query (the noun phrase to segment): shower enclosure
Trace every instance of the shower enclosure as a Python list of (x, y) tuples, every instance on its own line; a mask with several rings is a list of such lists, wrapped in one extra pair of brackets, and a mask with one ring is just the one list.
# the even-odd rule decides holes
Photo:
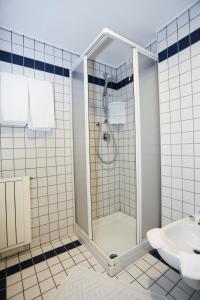
[(157, 59), (151, 53), (108, 29), (104, 29), (83, 54), (72, 68), (71, 75), (73, 131), (74, 187), (75, 201), (75, 230), (77, 234), (108, 272), (112, 276), (149, 250), (149, 246), (145, 236), (149, 229), (160, 226), (160, 153), (159, 130), (159, 112), (157, 74)]

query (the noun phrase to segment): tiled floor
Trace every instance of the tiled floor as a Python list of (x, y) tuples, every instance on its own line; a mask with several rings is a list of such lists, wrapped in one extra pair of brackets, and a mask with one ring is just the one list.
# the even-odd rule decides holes
[[(52, 249), (61, 249), (62, 246), (77, 240), (76, 236), (73, 235), (66, 238), (32, 249), (29, 251), (2, 261), (0, 264), (1, 270), (8, 268), (21, 262), (23, 263), (31, 258), (36, 257), (38, 258), (31, 260), (36, 262), (31, 266), (27, 266), (21, 270), (15, 272), (4, 279), (5, 272), (1, 272), (0, 287), (0, 299), (5, 299), (3, 288), (6, 282), (7, 292), (7, 299), (17, 300), (30, 299), (47, 299), (54, 294), (60, 283), (64, 280), (75, 265), (79, 265), (97, 272), (105, 273), (104, 269), (100, 266), (96, 260), (83, 245), (79, 246), (76, 244), (73, 249), (57, 254), (52, 257), (50, 254)], [(121, 280), (129, 283), (133, 286), (136, 286), (160, 294), (165, 295), (169, 300), (173, 299), (182, 300), (191, 299), (195, 300), (200, 299), (200, 292), (196, 292), (184, 284), (179, 274), (174, 271), (150, 254), (147, 254), (115, 277)], [(46, 255), (42, 262), (39, 262), (39, 258), (42, 253), (49, 253), (49, 259)]]

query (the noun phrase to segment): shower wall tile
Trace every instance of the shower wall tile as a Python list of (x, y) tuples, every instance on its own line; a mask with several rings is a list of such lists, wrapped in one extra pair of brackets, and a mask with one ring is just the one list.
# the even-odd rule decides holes
[[(200, 28), (200, 8), (198, 3), (193, 6), (159, 32), (157, 33), (156, 40), (160, 63), (158, 64), (159, 76), (160, 110), (161, 153), (162, 196), (161, 194), (162, 208), (162, 226), (191, 214), (200, 213), (200, 166), (199, 162), (200, 152), (200, 113), (199, 115), (200, 107), (200, 79), (199, 75), (200, 69), (200, 36), (199, 32)], [(172, 48), (167, 48), (171, 46), (176, 50), (171, 54)], [(193, 39), (194, 31), (196, 40)], [(174, 43), (179, 46), (174, 48)]]
[[(103, 108), (102, 103), (103, 87), (90, 83), (89, 86), (89, 119), (90, 141), (90, 155), (91, 177), (92, 212), (93, 219), (101, 217), (120, 211), (135, 217), (136, 199), (135, 176), (135, 138), (134, 117), (134, 110), (133, 87), (131, 83), (117, 90), (108, 88), (109, 101), (124, 101), (126, 104), (127, 117), (126, 115), (127, 123), (124, 125), (111, 125), (115, 138), (117, 146), (117, 158), (115, 162), (111, 164), (103, 164), (100, 160), (97, 154), (98, 149), (99, 149), (101, 156), (105, 161), (109, 161), (113, 159), (113, 149), (111, 145), (104, 142), (102, 138), (103, 132), (108, 132), (107, 126), (104, 122), (106, 117)], [(95, 76), (99, 78), (103, 78), (103, 73), (114, 76), (118, 82), (125, 78), (132, 76), (132, 63), (130, 62), (124, 64), (117, 69), (114, 69), (105, 65), (97, 63), (98, 62), (89, 61), (88, 66), (89, 75)], [(99, 121), (101, 123), (99, 145), (98, 142), (99, 127), (96, 125)]]
[[(135, 146), (136, 142), (135, 129), (135, 117), (134, 94), (133, 85), (134, 84), (130, 83), (122, 88), (118, 90), (118, 101), (124, 101), (126, 104), (126, 113), (127, 111), (126, 119), (126, 123), (123, 125), (119, 125), (119, 150), (120, 172), (120, 205), (121, 211), (131, 216), (136, 217), (136, 150)], [(131, 77), (133, 72), (132, 62), (127, 62), (120, 66), (117, 70), (117, 78), (119, 82), (122, 78)]]
[[(103, 132), (108, 132), (107, 126), (104, 122), (106, 118), (103, 108), (102, 101), (103, 87), (95, 84), (89, 83), (89, 128), (90, 150), (91, 185), (92, 211), (92, 218), (94, 219), (108, 215), (120, 210), (119, 183), (119, 162), (118, 158), (113, 164), (103, 164), (97, 155), (98, 149), (102, 158), (106, 161), (110, 161), (114, 158), (113, 154), (113, 150), (111, 145), (112, 141), (109, 144), (102, 140)], [(116, 69), (110, 67), (93, 61), (88, 61), (88, 71), (89, 75), (94, 76), (102, 79), (105, 72), (110, 76), (113, 75), (116, 79)], [(109, 101), (117, 101), (117, 91), (109, 88), (108, 90), (109, 96)], [(118, 128), (113, 126), (113, 131), (117, 145), (118, 147)], [(96, 123), (100, 123), (100, 142), (98, 148), (98, 140), (99, 128)]]
[[(71, 146), (72, 142), (71, 123), (71, 110), (70, 95), (69, 78), (65, 76), (56, 75), (54, 68), (54, 73), (40, 71), (36, 69), (1, 61), (0, 64), (0, 71), (12, 72), (16, 74), (21, 74), (31, 78), (42, 79), (50, 81), (54, 87), (55, 105), (56, 128), (50, 132), (31, 131), (26, 128), (10, 126), (0, 126), (0, 175), (2, 178), (28, 175), (34, 178), (31, 181), (31, 208), (32, 240), (31, 247), (39, 245), (53, 240), (69, 234), (73, 232), (73, 206), (72, 183), (72, 151)], [(9, 51), (16, 54), (30, 58), (35, 59), (65, 68), (69, 68), (77, 56), (63, 50), (15, 33), (0, 28), (0, 50)]]

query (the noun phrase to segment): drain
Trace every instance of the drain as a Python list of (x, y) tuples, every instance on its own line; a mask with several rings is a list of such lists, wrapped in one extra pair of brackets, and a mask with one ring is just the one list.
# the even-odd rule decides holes
[(110, 255), (109, 256), (110, 259), (113, 259), (119, 256), (116, 254), (112, 254)]
[(196, 254), (200, 254), (200, 250), (194, 249), (193, 248), (193, 252)]

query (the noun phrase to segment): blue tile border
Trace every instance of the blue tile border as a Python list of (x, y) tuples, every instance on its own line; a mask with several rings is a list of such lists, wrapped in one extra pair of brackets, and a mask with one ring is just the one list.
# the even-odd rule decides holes
[(75, 241), (69, 243), (46, 252), (29, 259), (7, 268), (0, 271), (0, 299), (4, 300), (5, 298), (6, 300), (6, 277), (12, 275), (29, 267), (30, 267), (55, 256), (73, 249), (77, 247), (81, 246), (81, 244), (79, 240), (75, 240)]
[[(1, 50), (0, 51), (0, 61), (11, 63), (17, 65), (22, 66), (33, 69), (49, 73), (66, 77), (69, 77), (70, 75), (69, 69), (61, 67), (44, 62), (26, 57), (13, 53)], [(132, 82), (133, 82), (133, 75), (129, 76), (131, 77), (127, 77), (119, 82), (115, 83), (116, 82), (109, 82), (108, 87), (115, 90), (118, 90)], [(96, 85), (103, 86), (104, 86), (105, 82), (105, 80), (94, 76), (88, 75), (88, 82)]]
[(41, 71), (47, 72), (52, 74), (61, 75), (59, 76), (69, 77), (69, 69), (54, 65), (44, 62), (26, 57), (13, 53), (8, 52), (1, 50), (0, 51), (0, 61), (1, 61), (14, 64)]
[(173, 44), (159, 53), (158, 54), (158, 59), (159, 63), (174, 55), (183, 50), (194, 44), (199, 41), (200, 41), (200, 28), (199, 28), (194, 31), (177, 42)]
[[(132, 82), (133, 82), (133, 73), (129, 78), (129, 76), (118, 82), (109, 82), (108, 87), (109, 88), (116, 90), (118, 90)], [(89, 75), (88, 76), (88, 82), (92, 84), (95, 84), (100, 86), (104, 86), (105, 84), (105, 80), (100, 78)]]

